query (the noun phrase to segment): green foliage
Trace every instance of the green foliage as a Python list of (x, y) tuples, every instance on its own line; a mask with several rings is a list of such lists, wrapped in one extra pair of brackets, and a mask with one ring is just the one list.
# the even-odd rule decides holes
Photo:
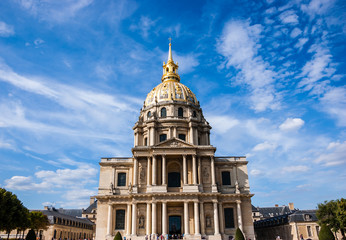
[(333, 234), (329, 227), (327, 225), (323, 224), (319, 233), (319, 240), (333, 240), (335, 239)]
[(245, 238), (242, 232), (238, 227), (235, 234), (235, 240), (245, 240)]
[(17, 196), (6, 190), (2, 188), (0, 188), (0, 231), (5, 231), (8, 233), (17, 228), (24, 227), (24, 224), (22, 223), (23, 219), (27, 218), (27, 215), (28, 211), (17, 197)]
[(117, 232), (113, 240), (122, 240), (122, 236), (121, 236), (120, 232)]
[(336, 233), (336, 232), (340, 230), (343, 237), (345, 237), (346, 217), (346, 200), (342, 198), (340, 200), (336, 200), (326, 201), (322, 204), (318, 204), (318, 209), (316, 213), (320, 225), (327, 225), (329, 229)]
[(28, 240), (36, 240), (36, 235), (34, 230), (32, 229), (30, 229), (25, 239)]
[(49, 224), (49, 222), (47, 216), (42, 213), (43, 212), (37, 211), (33, 211), (29, 213), (30, 224), (30, 228), (36, 230), (36, 231), (41, 230), (45, 230), (48, 228)]

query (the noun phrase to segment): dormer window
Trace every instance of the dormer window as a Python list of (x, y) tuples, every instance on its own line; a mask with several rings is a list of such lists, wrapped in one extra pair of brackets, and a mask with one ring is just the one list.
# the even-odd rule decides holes
[(183, 117), (183, 109), (184, 108), (180, 107), (178, 109), (178, 117)]

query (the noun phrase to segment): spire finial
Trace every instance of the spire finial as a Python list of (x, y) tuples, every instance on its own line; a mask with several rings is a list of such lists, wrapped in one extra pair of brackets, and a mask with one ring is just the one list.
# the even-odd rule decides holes
[(170, 36), (169, 38), (169, 42), (170, 40), (169, 45), (169, 50), (168, 61), (171, 61), (169, 60), (173, 61), (172, 54), (171, 46), (171, 42), (172, 38)]

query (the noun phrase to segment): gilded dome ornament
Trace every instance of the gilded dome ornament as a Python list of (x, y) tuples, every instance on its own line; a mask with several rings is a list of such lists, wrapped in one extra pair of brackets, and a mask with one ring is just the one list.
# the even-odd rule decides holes
[(148, 93), (147, 97), (145, 101), (145, 107), (149, 106), (156, 103), (166, 102), (170, 101), (174, 101), (196, 105), (198, 102), (195, 95), (190, 89), (180, 82), (180, 77), (178, 73), (178, 69), (179, 67), (177, 62), (176, 64), (173, 60), (171, 45), (171, 40), (170, 38), (169, 48), (168, 59), (167, 63), (163, 62), (163, 74), (161, 80), (163, 81), (159, 85), (152, 89), (152, 91)]

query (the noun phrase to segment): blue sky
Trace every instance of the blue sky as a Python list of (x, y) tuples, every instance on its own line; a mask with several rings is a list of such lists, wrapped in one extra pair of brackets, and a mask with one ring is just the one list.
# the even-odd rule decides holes
[(195, 93), (212, 128), (211, 143), (217, 147), (216, 156), (246, 155), (249, 161), (248, 168), (251, 191), (255, 194), (252, 201), (255, 206), (270, 206), (292, 202), (300, 209), (313, 209), (321, 202), (346, 196), (346, 110), (345, 65), (346, 4), (342, 1), (325, 0), (261, 1), (108, 1), (78, 0), (42, 1), (26, 0), (8, 1), (0, 1), (0, 186), (14, 192), (28, 208), (41, 208), (45, 205), (68, 208), (87, 208), (89, 196), (97, 193), (100, 157), (130, 156), (133, 143), (133, 126), (148, 92), (161, 81), (162, 62), (167, 60), (168, 38), (172, 36), (173, 58), (179, 62), (181, 81)]

